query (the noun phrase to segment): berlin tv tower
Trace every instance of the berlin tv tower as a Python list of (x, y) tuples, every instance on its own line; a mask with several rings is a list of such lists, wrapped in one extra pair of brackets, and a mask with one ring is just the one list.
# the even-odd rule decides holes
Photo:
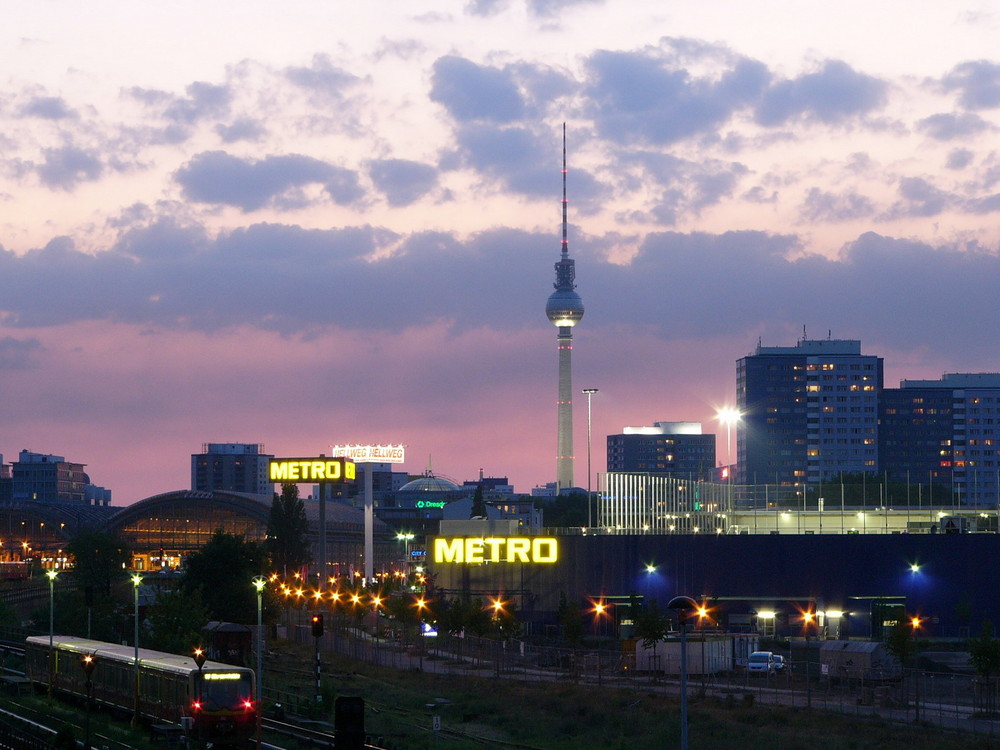
[(563, 156), (562, 239), (560, 260), (554, 265), (556, 274), (555, 289), (546, 302), (546, 314), (550, 322), (557, 327), (558, 361), (558, 387), (557, 488), (558, 493), (574, 486), (573, 424), (572, 413), (572, 328), (583, 318), (584, 308), (580, 295), (575, 292), (575, 264), (568, 254), (566, 167), (566, 127), (563, 123)]

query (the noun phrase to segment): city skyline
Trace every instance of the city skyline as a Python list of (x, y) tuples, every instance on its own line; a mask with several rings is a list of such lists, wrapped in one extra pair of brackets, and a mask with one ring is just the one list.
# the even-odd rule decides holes
[[(148, 8), (118, 0), (98, 14), (45, 2), (17, 7), (0, 33), (4, 78), (0, 89), (0, 440), (8, 463), (23, 448), (84, 463), (94, 482), (112, 489), (118, 506), (188, 484), (188, 458), (203, 442), (262, 442), (276, 455), (305, 455), (345, 442), (405, 443), (412, 474), (428, 466), (457, 478), (506, 474), (520, 491), (555, 480), (551, 326), (539, 313), (559, 235), (559, 125), (567, 121), (572, 146), (570, 228), (587, 300), (587, 325), (576, 334), (575, 388), (600, 388), (593, 401), (594, 473), (604, 470), (603, 436), (653, 421), (701, 421), (719, 436), (715, 409), (734, 404), (735, 363), (758, 343), (788, 346), (800, 337), (854, 339), (886, 360), (885, 382), (1000, 370), (993, 290), (998, 286), (1000, 59), (993, 48), (1000, 17), (985, 1), (917, 8), (899, 1), (817, 8), (785, 3), (656, 4), (585, 0), (482, 0), (337, 8), (311, 3), (289, 11), (250, 1), (239, 12), (187, 2)], [(579, 396), (573, 442), (587, 443)]]

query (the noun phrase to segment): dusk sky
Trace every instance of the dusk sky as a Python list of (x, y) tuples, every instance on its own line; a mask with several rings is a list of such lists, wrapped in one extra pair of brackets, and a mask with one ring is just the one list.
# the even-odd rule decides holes
[(103, 0), (95, 5), (41, 0), (8, 7), (0, 36), (0, 447), (8, 464), (24, 448), (87, 464), (93, 482), (113, 489), (115, 506), (190, 485), (190, 457), (206, 442), (258, 442), (277, 455), (315, 455), (343, 442), (406, 443), (408, 471), (433, 470), (457, 480), (504, 474), (522, 491), (555, 479), (557, 332), (543, 314), (560, 248), (561, 126), (568, 124), (570, 247), (586, 312), (574, 338), (576, 480), (586, 486), (586, 401), (578, 390), (593, 386), (594, 473), (604, 470), (605, 435), (656, 421), (700, 420), (726, 444), (714, 412), (735, 400), (735, 360), (764, 345), (793, 345), (800, 336), (862, 339), (864, 353), (884, 356), (886, 381), (1000, 370), (997, 290), (1000, 286), (1000, 10), (995, 2), (812, 1), (386, 0), (375, 4)]

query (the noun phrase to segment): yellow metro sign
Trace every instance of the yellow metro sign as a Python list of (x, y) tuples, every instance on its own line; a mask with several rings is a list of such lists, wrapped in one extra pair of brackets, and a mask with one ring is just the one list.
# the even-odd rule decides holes
[(433, 558), (435, 563), (478, 564), (487, 563), (515, 563), (550, 564), (558, 562), (558, 540), (553, 537), (489, 537), (475, 538), (456, 537), (434, 539)]
[(337, 482), (353, 482), (356, 478), (356, 465), (348, 459), (338, 458), (317, 457), (319, 458), (276, 458), (271, 460), (269, 466), (269, 481), (276, 483)]

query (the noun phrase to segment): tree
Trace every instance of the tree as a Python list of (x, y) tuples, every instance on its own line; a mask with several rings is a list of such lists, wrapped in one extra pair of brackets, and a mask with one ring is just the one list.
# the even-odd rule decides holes
[(473, 499), (470, 512), (470, 519), (487, 519), (487, 512), (483, 497), (483, 484), (480, 482), (477, 486)]
[(975, 638), (968, 641), (968, 648), (970, 655), (970, 663), (979, 676), (987, 678), (1000, 674), (1000, 642), (994, 638), (994, 627), (991, 621), (985, 620), (979, 635)]
[(127, 568), (131, 561), (131, 554), (126, 544), (114, 534), (104, 531), (83, 531), (72, 538), (67, 546), (67, 551), (74, 561), (72, 573), (79, 589), (84, 590), (90, 586), (94, 595), (107, 597), (111, 595), (112, 583), (119, 581), (123, 578), (123, 570)]
[(652, 648), (654, 664), (656, 660), (656, 647), (659, 642), (665, 639), (668, 627), (668, 618), (666, 613), (660, 611), (657, 601), (654, 599), (645, 604), (639, 604), (634, 598), (632, 606), (634, 629), (635, 636), (640, 639), (645, 649)]
[(1000, 642), (994, 638), (994, 627), (991, 621), (985, 620), (979, 635), (975, 638), (968, 641), (968, 648), (970, 655), (970, 662), (977, 674), (975, 689), (980, 706), (991, 713), (996, 707), (997, 689), (995, 675), (1000, 674)]
[(280, 495), (274, 494), (268, 525), (265, 547), (274, 568), (286, 575), (291, 571), (299, 570), (310, 561), (311, 557), (308, 541), (308, 525), (303, 501), (299, 498), (297, 484), (284, 483)]
[(574, 603), (569, 603), (564, 592), (560, 592), (560, 599), (557, 612), (558, 620), (563, 630), (563, 637), (573, 645), (578, 645), (582, 638), (584, 631), (584, 627), (582, 615), (579, 605)]
[(916, 646), (911, 626), (905, 619), (899, 618), (888, 631), (885, 638), (886, 649), (897, 658), (901, 665), (906, 665), (916, 653)]
[(187, 595), (200, 594), (208, 617), (216, 620), (249, 624), (256, 623), (256, 591), (252, 584), (252, 579), (263, 572), (266, 566), (265, 554), (260, 546), (246, 541), (243, 536), (225, 533), (220, 529), (215, 532), (207, 544), (199, 551), (188, 557), (185, 570), (180, 583), (181, 590)]
[(588, 522), (588, 501), (586, 492), (569, 492), (550, 500), (540, 499), (535, 505), (543, 510), (545, 525), (549, 527), (569, 527), (586, 526)]
[(150, 630), (148, 637), (152, 648), (170, 653), (181, 654), (189, 653), (202, 642), (201, 627), (210, 619), (198, 590), (189, 593), (179, 590), (161, 593), (150, 610), (148, 617)]

